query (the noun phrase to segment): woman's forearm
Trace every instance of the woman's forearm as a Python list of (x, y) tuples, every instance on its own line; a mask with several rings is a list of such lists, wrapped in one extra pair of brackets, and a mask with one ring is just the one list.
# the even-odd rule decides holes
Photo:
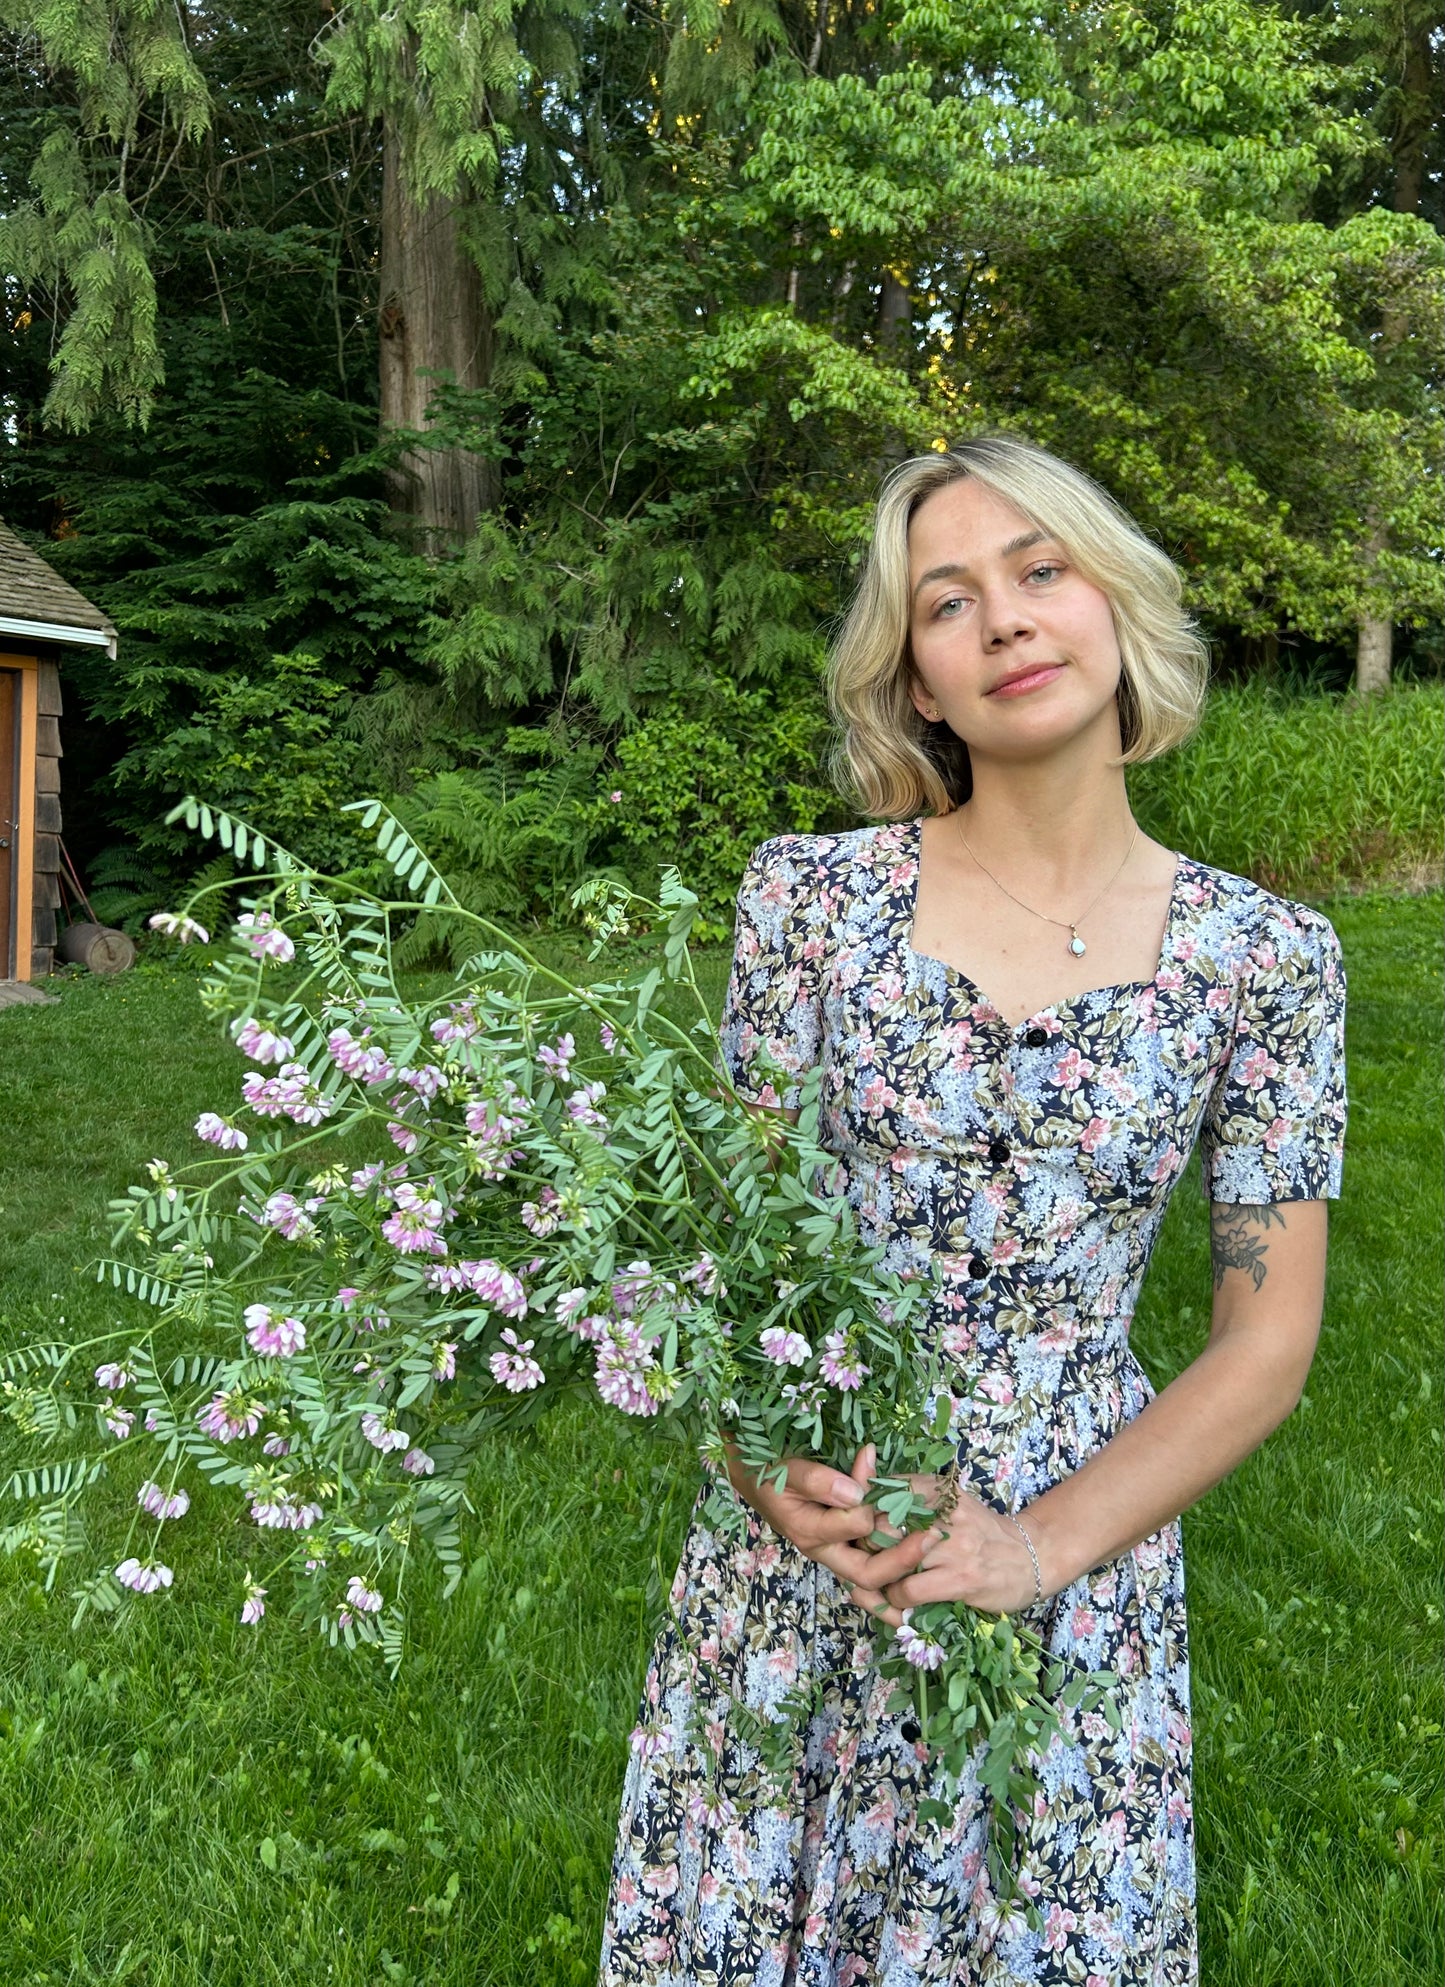
[(1030, 1504), (1022, 1516), (1039, 1555), (1045, 1591), (1052, 1593), (1125, 1552), (1181, 1514), (1263, 1442), (1295, 1407), (1309, 1367), (1317, 1331), (1281, 1329), (1277, 1320), (1221, 1333), (1185, 1370), (1079, 1470)]

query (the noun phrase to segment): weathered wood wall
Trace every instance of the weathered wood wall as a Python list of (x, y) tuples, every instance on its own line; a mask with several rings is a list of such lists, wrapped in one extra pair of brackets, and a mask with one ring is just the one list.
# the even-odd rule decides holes
[(60, 776), (61, 747), (59, 728), (62, 700), (58, 665), (41, 660), (38, 671), (38, 711), (35, 777), (35, 824), (31, 979), (40, 979), (51, 971), (57, 934), (57, 911), (60, 904), (61, 835)]

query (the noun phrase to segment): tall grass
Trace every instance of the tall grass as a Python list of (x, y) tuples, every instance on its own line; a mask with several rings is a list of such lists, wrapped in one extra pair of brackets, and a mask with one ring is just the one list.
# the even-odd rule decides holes
[(1280, 692), (1261, 685), (1215, 690), (1196, 738), (1178, 752), (1130, 771), (1129, 782), (1135, 811), (1146, 831), (1173, 848), (1283, 891), (1311, 896), (1368, 882), (1419, 884), (1437, 874), (1442, 856), (1442, 759), (1445, 755), (1445, 686), (1405, 686), (1373, 699)]

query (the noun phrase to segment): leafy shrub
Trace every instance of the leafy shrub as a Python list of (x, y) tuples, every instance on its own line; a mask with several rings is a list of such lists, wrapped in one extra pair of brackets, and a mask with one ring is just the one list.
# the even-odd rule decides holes
[[(467, 911), (565, 922), (569, 895), (588, 873), (603, 872), (646, 889), (661, 870), (685, 857), (700, 904), (697, 932), (704, 941), (731, 936), (736, 889), (749, 851), (771, 834), (851, 825), (848, 810), (821, 778), (826, 726), (815, 694), (787, 699), (725, 681), (708, 686), (706, 708), (667, 706), (623, 736), (610, 753), (586, 738), (513, 727), (495, 756), (478, 767), (440, 772), (396, 804), (398, 813), (432, 852)], [(441, 916), (427, 921), (405, 957), (419, 956), (423, 945), (446, 941), (450, 927)]]
[(690, 883), (700, 898), (699, 936), (717, 940), (731, 935), (735, 894), (749, 852), (759, 841), (782, 831), (805, 832), (852, 824), (848, 809), (822, 779), (820, 767), (827, 728), (811, 699), (781, 704), (770, 694), (721, 683), (715, 686), (715, 708), (705, 716), (664, 711), (625, 736), (615, 750), (618, 791), (612, 845), (617, 860), (639, 884), (686, 853)]
[(1445, 689), (1423, 684), (1369, 699), (1293, 695), (1255, 686), (1215, 690), (1198, 734), (1185, 748), (1162, 759), (1130, 770), (1129, 782), (1136, 813), (1147, 832), (1171, 846), (1282, 891), (1321, 893), (1346, 884), (1400, 881), (1441, 861), (1441, 767), (1445, 744)]

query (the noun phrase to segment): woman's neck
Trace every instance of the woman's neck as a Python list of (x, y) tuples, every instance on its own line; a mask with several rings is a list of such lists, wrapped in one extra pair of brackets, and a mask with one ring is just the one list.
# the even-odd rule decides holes
[(1123, 854), (1135, 829), (1122, 767), (1095, 762), (1072, 768), (1053, 762), (1038, 766), (984, 761), (974, 766), (973, 793), (958, 815), (958, 826), (977, 859), (990, 870), (1017, 878), (1026, 876), (1062, 890), (1087, 881)]

